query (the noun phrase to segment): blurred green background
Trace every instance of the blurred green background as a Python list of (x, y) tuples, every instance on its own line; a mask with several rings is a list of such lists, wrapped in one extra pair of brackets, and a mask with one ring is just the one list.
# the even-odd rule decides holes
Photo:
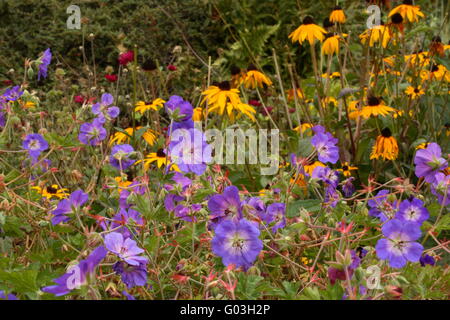
[[(147, 1), (137, 0), (69, 0), (1, 0), (0, 7), (0, 80), (9, 79), (20, 81), (25, 57), (34, 59), (48, 47), (52, 49), (56, 63), (52, 63), (53, 68), (58, 65), (78, 79), (83, 56), (80, 47), (84, 42), (87, 61), (92, 62), (92, 42), (94, 46), (95, 60), (100, 74), (108, 64), (117, 71), (119, 48), (131, 49), (137, 44), (139, 51), (139, 62), (151, 58), (163, 67), (173, 63), (178, 69), (177, 78), (172, 81), (170, 91), (185, 89), (194, 82), (198, 85), (199, 77), (205, 81), (209, 56), (214, 66), (214, 76), (216, 80), (228, 75), (229, 66), (234, 64), (244, 68), (253, 62), (268, 72), (273, 72), (272, 47), (276, 50), (281, 65), (285, 67), (289, 61), (294, 64), (298, 74), (303, 75), (310, 71), (309, 50), (296, 45), (291, 45), (288, 36), (300, 23), (305, 14), (312, 15), (320, 25), (324, 18), (328, 16), (336, 1), (324, 0), (154, 0)], [(357, 39), (357, 35), (365, 29), (367, 1), (338, 1), (345, 10), (348, 20), (345, 29), (351, 31), (350, 37)], [(430, 38), (433, 34), (431, 29), (441, 25), (448, 8), (448, 0), (415, 1), (427, 12), (427, 23), (430, 28)], [(68, 16), (65, 9), (72, 4), (80, 6), (83, 23), (81, 30), (68, 30), (66, 24)], [(441, 37), (448, 42), (448, 34), (442, 33)], [(16, 69), (15, 76), (8, 73), (11, 68)], [(89, 34), (95, 35), (93, 42), (89, 41)], [(287, 69), (282, 75), (288, 79)], [(448, 32), (448, 28), (442, 28), (442, 32)], [(389, 13), (385, 8), (382, 15)], [(399, 1), (391, 1), (394, 6)]]

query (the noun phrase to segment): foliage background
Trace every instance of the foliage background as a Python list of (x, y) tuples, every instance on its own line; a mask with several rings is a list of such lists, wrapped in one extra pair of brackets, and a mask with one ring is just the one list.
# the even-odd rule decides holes
[[(245, 68), (251, 62), (264, 66), (271, 64), (272, 48), (282, 57), (282, 62), (291, 58), (299, 74), (306, 74), (311, 68), (309, 56), (301, 46), (288, 46), (287, 35), (300, 24), (304, 15), (311, 14), (321, 23), (324, 17), (316, 17), (325, 8), (332, 8), (336, 1), (326, 0), (315, 1), (307, 0), (178, 0), (151, 1), (133, 0), (50, 0), (46, 1), (32, 0), (2, 0), (0, 4), (0, 79), (9, 78), (8, 72), (12, 65), (21, 74), (24, 56), (33, 58), (50, 46), (59, 63), (74, 67), (83, 61), (80, 45), (85, 42), (86, 52), (92, 52), (91, 43), (87, 38), (92, 32), (95, 36), (94, 49), (97, 65), (101, 68), (111, 65), (116, 67), (119, 48), (132, 49), (135, 44), (139, 46), (140, 60), (151, 58), (164, 66), (176, 61), (181, 70), (178, 77), (184, 80), (174, 83), (175, 90), (189, 86), (189, 81), (205, 75), (209, 55), (216, 67), (228, 68), (231, 63)], [(366, 1), (347, 1), (338, 1), (345, 7), (350, 27), (355, 34), (364, 30), (366, 17), (363, 11), (367, 6)], [(418, 1), (433, 18), (430, 30), (441, 22), (449, 8), (447, 0)], [(66, 26), (67, 17), (66, 8), (72, 4), (80, 6), (83, 23), (82, 30), (68, 30)], [(448, 41), (448, 28), (442, 28), (441, 38)], [(184, 55), (176, 55), (173, 50), (181, 45)], [(187, 42), (203, 63), (188, 49)], [(272, 71), (268, 65), (266, 71)]]

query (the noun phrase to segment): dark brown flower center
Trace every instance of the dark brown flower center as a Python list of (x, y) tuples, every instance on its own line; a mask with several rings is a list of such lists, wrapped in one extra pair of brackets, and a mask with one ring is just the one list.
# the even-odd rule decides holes
[(50, 186), (51, 187), (46, 187), (46, 191), (51, 194), (55, 194), (57, 193), (57, 189), (54, 188)]
[(303, 20), (303, 24), (305, 25), (314, 24), (314, 21), (312, 17), (310, 16), (306, 16)]
[(435, 43), (442, 43), (442, 40), (440, 36), (434, 36), (431, 41)]
[(328, 17), (326, 18), (325, 18), (323, 22), (323, 26), (326, 28), (329, 28), (334, 26), (334, 23), (330, 21)]
[(333, 11), (342, 10), (342, 7), (338, 5), (334, 7), (333, 10)]
[(166, 155), (164, 151), (162, 150), (164, 149), (158, 149), (156, 154), (158, 158), (166, 158)]
[(218, 87), (222, 90), (227, 91), (231, 89), (231, 86), (229, 81), (223, 81), (218, 84)]
[(395, 13), (397, 14), (392, 15), (391, 19), (392, 23), (397, 24), (401, 24), (403, 22), (403, 18), (401, 14), (399, 13)]
[(368, 105), (371, 106), (376, 106), (380, 104), (381, 100), (380, 98), (374, 96), (370, 96), (368, 99)]
[(434, 64), (431, 70), (431, 72), (435, 72), (439, 70), (439, 69), (438, 65)]
[(254, 64), (250, 64), (247, 69), (247, 71), (253, 71), (257, 70), (256, 66)]
[(413, 0), (404, 0), (403, 3), (403, 4), (408, 5), (413, 5)]
[(381, 131), (381, 135), (386, 138), (388, 138), (392, 136), (392, 134), (389, 128), (385, 128)]
[(348, 171), (349, 169), (350, 168), (346, 165), (345, 165), (342, 167), (343, 171)]
[(232, 76), (239, 74), (240, 72), (240, 68), (234, 65), (232, 67), (231, 65), (230, 72), (231, 70), (231, 75), (234, 75)]
[(415, 92), (416, 94), (420, 92), (421, 91), (417, 88), (415, 88), (414, 90), (414, 94)]

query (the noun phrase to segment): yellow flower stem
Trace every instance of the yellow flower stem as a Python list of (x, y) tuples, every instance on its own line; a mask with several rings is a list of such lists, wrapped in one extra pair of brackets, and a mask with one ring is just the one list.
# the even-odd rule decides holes
[[(347, 122), (347, 126), (349, 133), (349, 137), (351, 142), (352, 154), (352, 162), (355, 162), (357, 152), (355, 140), (353, 135), (352, 128), (350, 120), (347, 102), (346, 96), (343, 96), (342, 98), (344, 106), (346, 117)], [(343, 68), (339, 56), (337, 56), (339, 71), (341, 75), (340, 80), (341, 84), (341, 88), (344, 88), (346, 84), (345, 85), (343, 74)]]
[[(290, 74), (291, 80), (291, 85), (294, 91), (294, 101), (296, 109), (296, 113), (297, 117), (298, 125), (301, 126), (301, 121), (300, 108), (298, 102), (299, 97), (297, 95), (297, 87), (296, 87), (292, 68), (292, 64), (288, 64), (288, 70)], [(302, 99), (302, 107), (304, 107), (304, 111), (307, 118), (308, 123), (312, 123), (311, 117), (310, 117), (308, 108), (304, 105), (304, 99)], [(300, 130), (300, 135), (302, 139), (303, 137), (303, 132), (304, 131)]]
[(319, 86), (320, 82), (320, 80), (318, 77), (318, 72), (317, 59), (314, 45), (310, 45), (310, 51), (313, 64), (313, 69), (315, 77), (316, 83), (316, 92), (317, 92), (319, 108), (318, 108), (320, 116), (323, 121), (325, 121), (324, 111), (322, 105), (322, 99)]
[[(208, 73), (207, 84), (207, 88), (211, 87), (210, 86), (211, 76), (211, 56), (209, 56), (208, 59)], [(206, 101), (205, 114), (204, 118), (205, 124), (205, 128), (207, 127), (208, 115), (208, 109), (209, 103), (207, 99)]]
[(289, 113), (288, 106), (285, 94), (284, 89), (281, 78), (280, 73), (276, 52), (274, 48), (272, 48), (273, 58), (278, 81), (280, 86), (281, 93), (285, 108), (286, 116), (287, 117), (290, 129), (292, 130), (293, 128), (292, 122)]
[[(329, 76), (328, 75), (330, 74), (331, 70), (332, 55), (327, 55), (327, 69), (326, 74), (325, 91), (325, 97), (328, 97), (329, 95), (329, 91), (331, 86), (331, 80)], [(339, 60), (339, 55), (338, 58)], [(342, 78), (341, 76), (340, 78)], [(323, 57), (323, 54), (322, 55)]]

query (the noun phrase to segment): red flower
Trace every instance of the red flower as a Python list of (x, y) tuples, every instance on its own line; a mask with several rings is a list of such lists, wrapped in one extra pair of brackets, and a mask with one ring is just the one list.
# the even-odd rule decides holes
[(352, 230), (354, 224), (352, 221), (351, 223), (347, 225), (345, 221), (341, 221), (343, 222), (339, 222), (337, 227), (336, 230), (339, 231), (344, 234), (350, 233), (351, 229)]
[(126, 65), (134, 60), (134, 52), (130, 50), (126, 52), (120, 54), (118, 60), (120, 65)]
[(177, 69), (178, 68), (174, 65), (171, 64), (167, 66), (167, 69), (171, 71), (176, 71)]
[(106, 74), (105, 76), (106, 80), (108, 80), (110, 82), (116, 82), (118, 80), (118, 76), (114, 74)]
[(12, 85), (13, 84), (12, 80), (7, 79), (2, 81), (3, 85), (8, 86)]
[(86, 98), (81, 95), (78, 95), (74, 97), (74, 102), (76, 103), (83, 104), (84, 101), (86, 101)]
[[(267, 116), (269, 112), (270, 113), (271, 113), (273, 109), (273, 107), (269, 106), (267, 106), (266, 109), (262, 108), (261, 107), (260, 112), (265, 116)], [(267, 113), (266, 111), (267, 108)]]
[(262, 105), (260, 101), (259, 103), (259, 101), (254, 99), (250, 99), (248, 102), (250, 106), (251, 105), (257, 107), (261, 106)]
[(90, 98), (86, 97), (85, 97), (81, 95), (78, 95), (74, 97), (74, 102), (77, 103), (81, 104), (85, 103), (92, 104), (95, 100), (97, 98), (93, 97)]
[(191, 277), (179, 274), (174, 274), (173, 276), (172, 274), (172, 279), (176, 282), (182, 284), (184, 284), (188, 282), (190, 278)]

